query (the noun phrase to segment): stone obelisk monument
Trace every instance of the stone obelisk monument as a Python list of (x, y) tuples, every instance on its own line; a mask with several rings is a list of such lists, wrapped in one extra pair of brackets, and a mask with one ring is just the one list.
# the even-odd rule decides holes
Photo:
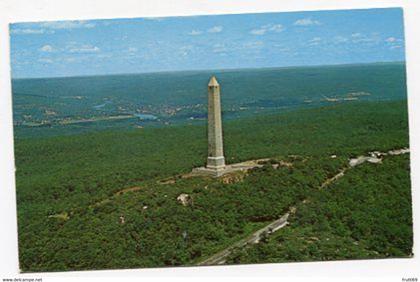
[(210, 80), (208, 86), (208, 149), (207, 168), (210, 169), (217, 171), (225, 169), (225, 160), (223, 152), (222, 124), (221, 114), (220, 87), (214, 75)]
[(241, 172), (258, 167), (264, 166), (258, 162), (262, 160), (253, 160), (240, 163), (225, 165), (225, 160), (223, 150), (222, 122), (221, 115), (220, 86), (214, 76), (210, 79), (208, 86), (208, 152), (207, 163), (205, 167), (200, 167), (194, 168), (189, 176), (204, 176), (219, 177), (227, 174)]

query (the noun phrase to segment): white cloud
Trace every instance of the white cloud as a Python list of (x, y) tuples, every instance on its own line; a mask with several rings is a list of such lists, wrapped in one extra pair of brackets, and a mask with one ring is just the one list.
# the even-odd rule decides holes
[(91, 23), (87, 23), (82, 27), (89, 28), (94, 28), (96, 25), (97, 24)]
[(67, 29), (86, 28), (92, 28), (96, 26), (96, 24), (94, 23), (81, 20), (82, 21), (63, 21), (45, 22), (40, 24), (40, 26), (44, 28), (57, 29)]
[(221, 26), (215, 26), (213, 27), (208, 29), (207, 32), (212, 33), (218, 33), (222, 31), (223, 29), (223, 27)]
[(13, 29), (10, 31), (12, 35), (13, 34), (41, 34), (45, 33), (45, 30), (43, 29), (31, 29), (27, 28), (29, 29)]
[(54, 50), (52, 46), (47, 44), (47, 45), (42, 46), (39, 50), (43, 52), (52, 52)]
[(185, 56), (189, 55), (191, 51), (192, 51), (194, 47), (191, 45), (184, 45), (186, 46), (182, 46), (179, 48), (180, 54), (181, 56)]
[(305, 26), (318, 25), (322, 24), (320, 22), (316, 20), (312, 20), (311, 18), (302, 18), (304, 19), (300, 19), (294, 22), (294, 25), (299, 26)]
[(400, 45), (394, 45), (390, 47), (391, 50), (396, 49), (402, 48), (402, 46)]
[(282, 32), (284, 29), (283, 25), (279, 24), (266, 24), (268, 25), (264, 25), (259, 28), (252, 29), (250, 32), (250, 34), (257, 35), (263, 35), (267, 33), (268, 32)]
[[(366, 46), (374, 46), (379, 44), (385, 39), (381, 38), (381, 37), (379, 33), (374, 32), (369, 34), (357, 33), (353, 33), (349, 36), (348, 37), (340, 36), (335, 36), (332, 40), (333, 43), (338, 44), (345, 43), (362, 44)], [(389, 44), (393, 44), (397, 42), (399, 40), (394, 38), (389, 38), (385, 40), (385, 41), (389, 43)]]
[(216, 53), (224, 53), (228, 51), (227, 46), (226, 48), (225, 44), (216, 43), (218, 44), (214, 44), (213, 47), (213, 52)]
[(197, 30), (193, 30), (187, 34), (194, 36), (202, 34), (202, 31)]
[(321, 37), (316, 37), (312, 38), (309, 42), (318, 42), (322, 41)]
[(276, 25), (268, 25), (264, 27), (267, 27), (269, 31), (278, 32), (282, 32), (284, 29), (283, 25), (279, 24), (274, 24)]
[(250, 31), (251, 34), (256, 35), (263, 35), (265, 34), (267, 30), (266, 29), (262, 29), (263, 28), (259, 29), (254, 29)]
[(333, 42), (336, 43), (343, 43), (348, 42), (348, 38), (341, 36), (336, 36), (333, 38)]
[[(126, 50), (126, 54), (130, 57), (137, 56), (138, 54), (138, 48), (134, 47), (128, 47)], [(102, 53), (101, 53), (96, 56), (99, 57), (102, 55), (106, 55)]]
[(84, 44), (86, 45), (76, 46), (72, 46), (69, 48), (69, 52), (72, 53), (93, 53), (101, 51), (99, 47), (88, 44)]
[(243, 44), (243, 47), (246, 49), (258, 49), (264, 46), (264, 43), (261, 41), (255, 41), (253, 42), (248, 42)]
[(100, 53), (94, 56), (97, 58), (103, 59), (110, 58), (113, 56), (110, 54), (106, 54)]
[(371, 35), (366, 35), (359, 33), (356, 33), (352, 34), (352, 42), (355, 43), (360, 43), (375, 44), (379, 43), (381, 40), (378, 34), (374, 33), (370, 34)]
[(390, 47), (389, 48), (390, 50), (399, 49), (403, 47), (403, 41), (404, 40), (393, 37), (387, 37), (389, 38), (385, 39), (386, 45)]
[(311, 46), (315, 46), (320, 44), (322, 40), (322, 38), (320, 37), (316, 37), (312, 38), (312, 39), (308, 41), (308, 45)]

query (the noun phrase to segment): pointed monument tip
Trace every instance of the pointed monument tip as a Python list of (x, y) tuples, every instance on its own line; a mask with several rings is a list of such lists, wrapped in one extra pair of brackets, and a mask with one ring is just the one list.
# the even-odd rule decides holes
[(219, 85), (217, 81), (215, 76), (212, 76), (209, 82), (208, 86), (211, 87), (215, 86), (219, 86)]

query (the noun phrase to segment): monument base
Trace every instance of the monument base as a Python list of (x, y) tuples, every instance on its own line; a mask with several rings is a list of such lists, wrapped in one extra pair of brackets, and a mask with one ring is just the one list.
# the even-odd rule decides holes
[(210, 169), (215, 169), (217, 170), (224, 169), (225, 165), (225, 158), (222, 156), (218, 156), (220, 157), (208, 157), (207, 160), (207, 165), (206, 167)]
[(226, 174), (232, 173), (240, 171), (246, 171), (255, 168), (262, 167), (264, 162), (266, 162), (270, 159), (257, 159), (259, 160), (255, 160), (247, 161), (239, 163), (216, 167), (203, 167), (193, 168), (193, 169), (190, 175), (193, 176), (203, 176), (218, 177), (222, 176)]
[(192, 172), (193, 175), (216, 177), (219, 177), (227, 173), (226, 167), (199, 167), (193, 169)]

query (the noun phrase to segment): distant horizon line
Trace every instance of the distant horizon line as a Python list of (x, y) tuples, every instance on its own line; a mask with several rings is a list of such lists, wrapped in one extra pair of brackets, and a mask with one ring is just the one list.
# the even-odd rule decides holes
[(397, 61), (387, 61), (367, 62), (345, 63), (329, 64), (299, 65), (282, 66), (270, 67), (254, 67), (234, 68), (212, 69), (197, 69), (179, 70), (157, 71), (141, 72), (119, 73), (97, 74), (76, 75), (62, 76), (56, 76), (34, 77), (15, 77), (11, 76), (11, 80), (19, 80), (42, 79), (48, 79), (71, 78), (98, 77), (103, 76), (118, 76), (131, 75), (154, 74), (176, 73), (181, 72), (209, 72), (213, 71), (217, 72), (234, 71), (248, 70), (259, 69), (282, 69), (293, 68), (316, 67), (343, 66), (362, 65), (387, 64), (406, 63), (406, 60), (399, 60)]

